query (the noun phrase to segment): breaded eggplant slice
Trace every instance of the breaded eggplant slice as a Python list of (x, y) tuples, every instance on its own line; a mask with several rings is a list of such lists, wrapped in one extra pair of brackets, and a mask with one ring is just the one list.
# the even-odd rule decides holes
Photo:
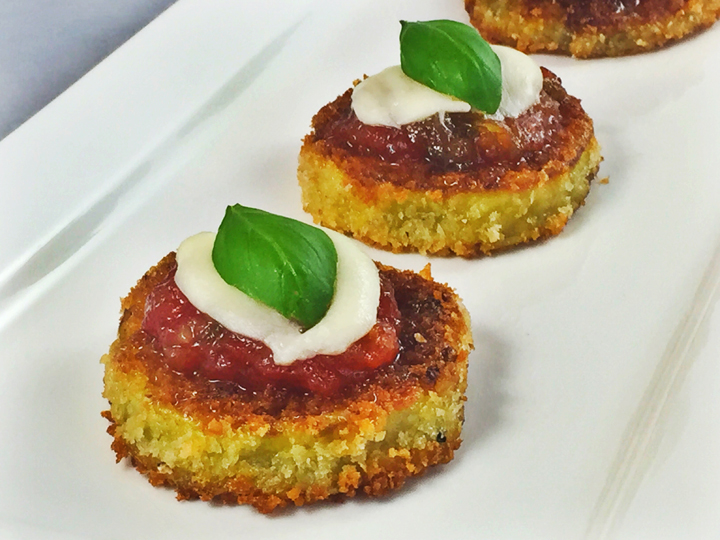
[[(447, 113), (439, 119), (438, 115), (417, 125), (403, 126), (408, 138), (417, 141), (420, 135), (431, 141), (426, 158), (392, 162), (392, 156), (379, 157), (375, 152), (359, 150), (355, 141), (344, 142), (335, 135), (338, 124), (355, 117), (350, 108), (351, 90), (323, 108), (313, 118), (311, 133), (305, 137), (299, 156), (298, 176), (304, 208), (319, 224), (351, 235), (367, 244), (397, 252), (416, 251), (425, 254), (476, 256), (558, 234), (576, 209), (583, 203), (602, 159), (591, 121), (576, 98), (568, 95), (558, 78), (543, 67), (543, 88), (539, 102), (516, 119), (492, 120), (479, 113)], [(448, 126), (467, 137), (436, 143)], [(394, 128), (371, 128), (378, 139)], [(405, 139), (391, 143), (399, 148)]]
[(110, 403), (110, 410), (102, 413), (111, 423), (109, 429), (118, 461), (125, 457), (155, 485), (168, 485), (177, 490), (178, 499), (197, 498), (229, 503), (251, 504), (265, 514), (288, 504), (300, 505), (329, 498), (352, 496), (359, 492), (376, 497), (401, 486), (406, 478), (423, 473), (429, 466), (449, 462), (459, 445), (464, 412), (468, 354), (472, 346), (469, 316), (453, 290), (430, 279), (428, 270), (417, 274), (378, 265), (382, 274), (392, 282), (402, 318), (400, 327), (401, 353), (394, 362), (377, 370), (364, 383), (346, 388), (340, 395), (326, 398), (271, 388), (261, 394), (247, 392), (236, 385), (182, 375), (168, 368), (141, 329), (146, 297), (168, 274), (175, 262), (171, 253), (138, 282), (122, 303), (122, 315), (117, 339), (101, 361), (105, 365), (104, 396)]
[(488, 41), (514, 47), (525, 53), (552, 52), (570, 55), (580, 58), (620, 56), (650, 51), (711, 26), (720, 17), (720, 0), (587, 0), (582, 2), (574, 0), (464, 0), (472, 23)]

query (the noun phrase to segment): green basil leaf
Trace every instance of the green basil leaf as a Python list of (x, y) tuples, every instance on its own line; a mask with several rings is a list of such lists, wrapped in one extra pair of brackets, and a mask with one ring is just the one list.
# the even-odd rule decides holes
[(453, 96), (468, 103), (475, 108), (490, 114), (495, 113), (499, 106), (502, 94), (501, 64), (498, 57), (489, 45), (474, 28), (458, 22), (449, 20), (436, 20), (423, 22), (413, 22), (401, 21), (400, 43), (401, 67), (404, 73), (411, 78), (439, 92)]
[(295, 220), (237, 204), (227, 208), (225, 216), (219, 228), (212, 251), (213, 262), (220, 276), (228, 283), (256, 300), (273, 308), (289, 319), (296, 321), (305, 329), (312, 327), (323, 318), (329, 307), (334, 294), (337, 269), (337, 253), (333, 242), (325, 232), (317, 228)]

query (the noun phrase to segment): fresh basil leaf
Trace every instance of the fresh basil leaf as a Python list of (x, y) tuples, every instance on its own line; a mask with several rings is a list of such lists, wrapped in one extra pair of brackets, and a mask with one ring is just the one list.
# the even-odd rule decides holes
[(458, 22), (449, 20), (436, 20), (423, 22), (413, 22), (401, 21), (400, 43), (401, 67), (404, 73), (411, 78), (439, 92), (453, 96), (484, 112), (491, 114), (496, 112), (501, 100), (502, 90), (501, 64), (498, 57), (489, 45), (474, 28)]
[(306, 330), (320, 321), (328, 310), (334, 294), (337, 269), (337, 254), (334, 244), (326, 233), (317, 228), (292, 219), (236, 204), (227, 208), (225, 216), (219, 228), (212, 251), (213, 262), (220, 276), (228, 283), (256, 300), (274, 308), (287, 318), (297, 322)]

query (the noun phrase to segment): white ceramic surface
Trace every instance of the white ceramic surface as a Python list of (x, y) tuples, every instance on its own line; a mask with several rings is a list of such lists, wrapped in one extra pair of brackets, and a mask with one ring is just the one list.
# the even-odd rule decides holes
[[(216, 229), (226, 205), (239, 202), (309, 221), (302, 211), (295, 175), (297, 151), (313, 114), (364, 73), (374, 73), (398, 60), (398, 19), (465, 18), (461, 2), (423, 0), (297, 1), (280, 6), (258, 0), (181, 0), (49, 106), (0, 143), (0, 330), (0, 538), (19, 538), (315, 538), (660, 539), (720, 537), (720, 318), (714, 311), (720, 282), (720, 106), (720, 26), (659, 52), (621, 59), (582, 61), (541, 55), (539, 61), (556, 72), (593, 118), (605, 158), (600, 172), (610, 183), (595, 183), (586, 203), (557, 239), (483, 260), (432, 259), (434, 277), (455, 286), (471, 313), (476, 346), (471, 361), (464, 442), (455, 459), (387, 499), (316, 505), (265, 517), (246, 507), (218, 507), (199, 502), (176, 502), (171, 491), (155, 488), (126, 464), (115, 465), (103, 411), (101, 357), (115, 336), (120, 298), (151, 265), (193, 232)], [(369, 250), (374, 258), (401, 268), (420, 269), (428, 258)]]

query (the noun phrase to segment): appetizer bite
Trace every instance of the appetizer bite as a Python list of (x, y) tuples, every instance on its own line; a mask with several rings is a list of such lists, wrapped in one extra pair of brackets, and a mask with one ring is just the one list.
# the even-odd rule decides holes
[(556, 52), (581, 58), (596, 57), (612, 57), (650, 51), (712, 25), (720, 14), (720, 0), (582, 0), (465, 0), (465, 6), (475, 27), (491, 42), (512, 46), (526, 53), (541, 52)]
[(432, 281), (428, 269), (418, 274), (373, 263), (350, 238), (273, 214), (237, 205), (229, 207), (217, 234), (202, 233), (188, 239), (144, 275), (123, 301), (118, 337), (102, 360), (105, 367), (104, 394), (111, 406), (105, 413), (118, 461), (125, 457), (155, 485), (168, 485), (176, 490), (178, 499), (194, 498), (252, 505), (264, 513), (292, 503), (296, 505), (362, 493), (376, 497), (401, 486), (407, 477), (422, 474), (429, 466), (450, 461), (459, 446), (464, 407), (468, 353), (472, 347), (469, 316), (452, 289)]
[(539, 66), (528, 56), (507, 47), (488, 45), (474, 28), (452, 21), (443, 20), (418, 23), (403, 22), (400, 37), (401, 64), (363, 80), (323, 108), (312, 119), (312, 131), (304, 139), (299, 158), (298, 175), (304, 206), (318, 224), (349, 234), (366, 243), (397, 252), (410, 251), (432, 254), (473, 256), (558, 234), (585, 198), (602, 159), (592, 123), (577, 99), (568, 95), (555, 75)]

